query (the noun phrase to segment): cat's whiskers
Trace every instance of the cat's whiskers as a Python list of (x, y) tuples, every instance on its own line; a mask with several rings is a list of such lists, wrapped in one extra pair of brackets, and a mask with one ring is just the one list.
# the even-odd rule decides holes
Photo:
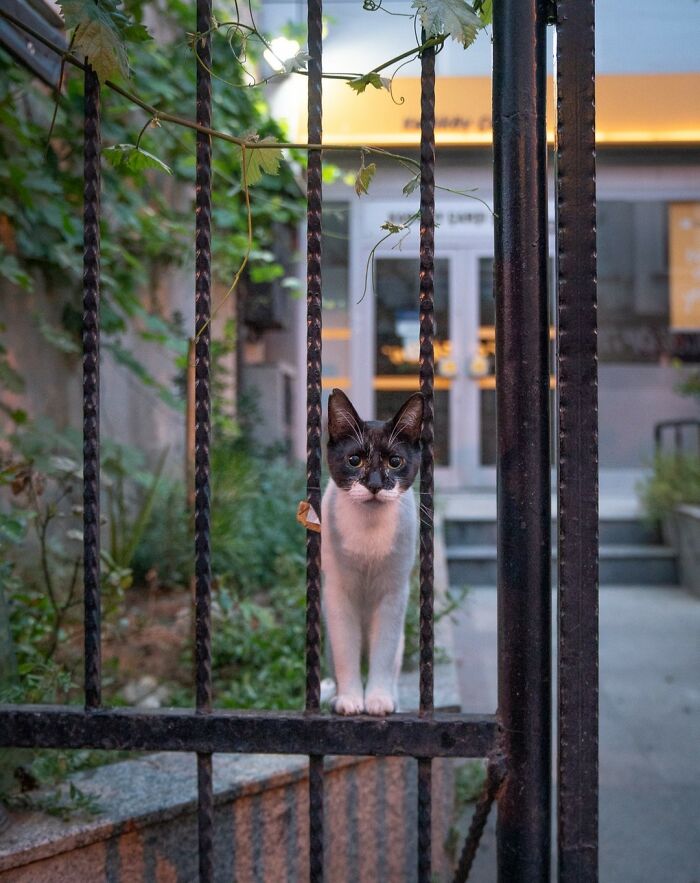
[[(421, 523), (427, 525), (433, 524), (433, 514), (432, 510), (419, 500), (418, 501), (420, 519)], [(399, 498), (400, 502), (407, 501), (407, 505), (415, 505), (416, 500), (411, 493), (403, 493)], [(423, 516), (426, 516), (424, 520)]]
[(410, 415), (404, 414), (394, 427), (388, 441), (388, 447), (391, 447), (394, 441), (397, 437), (402, 428), (410, 422)]
[(365, 447), (361, 435), (360, 428), (354, 416), (348, 410), (338, 410), (338, 417), (343, 417), (346, 423), (350, 428), (354, 437), (357, 441), (360, 447)]

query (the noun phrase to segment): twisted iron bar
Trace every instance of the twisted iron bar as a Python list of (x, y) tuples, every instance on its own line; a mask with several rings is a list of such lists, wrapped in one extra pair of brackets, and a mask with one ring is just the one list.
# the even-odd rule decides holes
[(453, 883), (465, 883), (468, 879), (492, 805), (505, 776), (505, 760), (501, 756), (489, 759), (486, 778), (480, 795), (477, 801), (461, 855), (453, 879)]
[[(211, 257), (211, 137), (198, 131), (196, 141), (195, 203), (196, 210), (195, 227), (195, 658), (196, 706), (198, 713), (208, 713), (212, 707), (211, 632), (210, 473), (210, 421)], [(213, 851), (213, 783), (211, 754), (197, 754), (198, 802), (199, 874), (200, 883), (211, 883), (214, 878)], [(198, 124), (211, 128), (212, 114), (211, 70), (212, 60), (210, 25), (212, 17), (211, 0), (197, 0), (197, 31), (202, 34), (198, 44), (196, 78), (196, 117)]]
[[(432, 46), (421, 52), (421, 138), (420, 161), (420, 247), (419, 292), (420, 353), (419, 378), (424, 401), (424, 412), (421, 437), (420, 501), (427, 515), (420, 520), (420, 714), (433, 714), (434, 621), (433, 617), (434, 571), (433, 495), (434, 491), (434, 271), (435, 173), (435, 50)], [(429, 883), (431, 876), (431, 759), (420, 759), (418, 764), (418, 883)], [(422, 43), (427, 40), (423, 32)]]
[[(322, 224), (322, 157), (320, 149), (311, 149), (308, 153), (307, 180), (307, 499), (320, 519), (321, 511), (322, 359), (321, 339), (322, 323), (321, 248)], [(321, 534), (307, 529), (306, 663), (306, 711), (318, 711), (320, 704), (321, 606)], [(322, 144), (322, 0), (308, 0), (308, 140), (310, 144)], [(312, 883), (323, 883), (323, 757), (315, 755), (309, 757), (309, 878)]]
[[(321, 483), (322, 390), (321, 384), (322, 368), (321, 332), (322, 323), (321, 248), (322, 224), (322, 151), (313, 149), (308, 151), (307, 182), (307, 499), (320, 519)], [(306, 710), (318, 710), (320, 703), (320, 654), (321, 534), (308, 529), (307, 536), (306, 702)], [(309, 75), (308, 80), (308, 131), (309, 143), (321, 143), (322, 123), (321, 35), (322, 29), (321, 0), (310, 0), (308, 10)]]
[(85, 703), (87, 708), (98, 708), (101, 703), (101, 611), (100, 584), (100, 429), (99, 424), (100, 402), (100, 336), (99, 313), (100, 287), (100, 193), (101, 183), (100, 164), (101, 142), (100, 119), (100, 85), (96, 73), (88, 65), (84, 77), (84, 244), (83, 277), (83, 493), (84, 575), (84, 631)]

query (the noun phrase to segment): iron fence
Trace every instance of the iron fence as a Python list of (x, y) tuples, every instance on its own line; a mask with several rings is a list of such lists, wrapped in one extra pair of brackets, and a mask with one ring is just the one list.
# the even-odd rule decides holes
[[(594, 0), (499, 0), (494, 11), (495, 296), (497, 305), (499, 706), (497, 715), (440, 713), (433, 709), (433, 402), (435, 123), (435, 49), (425, 49), (421, 55), (420, 260), (417, 307), (420, 319), (420, 388), (425, 398), (420, 484), (425, 513), (420, 530), (420, 701), (418, 714), (397, 713), (385, 719), (325, 715), (320, 712), (321, 534), (307, 530), (306, 702), (301, 712), (219, 711), (213, 707), (211, 661), (210, 475), (211, 137), (200, 130), (196, 143), (195, 296), (195, 441), (196, 709), (148, 711), (101, 706), (99, 532), (100, 471), (99, 304), (100, 262), (100, 88), (93, 70), (85, 69), (84, 238), (83, 306), (85, 707), (1, 706), (0, 746), (197, 752), (200, 882), (214, 880), (212, 753), (301, 753), (309, 756), (309, 880), (323, 880), (323, 757), (328, 754), (413, 756), (418, 762), (418, 881), (431, 881), (431, 762), (434, 757), (489, 758), (487, 781), (454, 877), (466, 881), (491, 804), (498, 800), (498, 873), (501, 883), (550, 880), (551, 760), (549, 369), (548, 363), (546, 126), (546, 24), (557, 24), (557, 138), (556, 159), (558, 306), (557, 330), (559, 557), (558, 854), (560, 883), (597, 881), (597, 456), (594, 109)], [(307, 497), (320, 516), (321, 460), (322, 0), (308, 0), (308, 156), (307, 187)], [(197, 0), (198, 49), (196, 123), (211, 126), (211, 0)]]

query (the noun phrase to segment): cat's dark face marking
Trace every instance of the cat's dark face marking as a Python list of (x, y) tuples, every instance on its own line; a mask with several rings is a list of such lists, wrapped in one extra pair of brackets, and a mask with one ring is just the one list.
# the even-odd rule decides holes
[(391, 421), (362, 421), (348, 397), (339, 389), (334, 389), (329, 399), (328, 412), (328, 439), (327, 458), (331, 476), (338, 487), (346, 491), (359, 502), (377, 503), (395, 500), (413, 484), (420, 464), (420, 435), (423, 416), (424, 400), (420, 393), (413, 394), (402, 406)]

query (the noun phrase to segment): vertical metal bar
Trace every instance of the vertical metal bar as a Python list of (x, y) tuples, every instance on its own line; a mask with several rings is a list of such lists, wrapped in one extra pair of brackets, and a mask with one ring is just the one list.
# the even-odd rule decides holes
[[(210, 361), (211, 313), (211, 138), (199, 131), (196, 136), (195, 221), (195, 525), (195, 660), (196, 706), (198, 713), (208, 713), (212, 706), (211, 641), (210, 486)], [(210, 883), (214, 880), (213, 857), (213, 789), (212, 756), (209, 752), (197, 755), (199, 872), (200, 883)], [(212, 60), (210, 27), (212, 16), (211, 0), (196, 0), (197, 32), (202, 35), (197, 40), (196, 120), (201, 126), (211, 127), (212, 120), (211, 71)]]
[(493, 85), (497, 414), (498, 418), (498, 618), (499, 706), (507, 773), (498, 802), (498, 880), (502, 883), (550, 880), (551, 668), (549, 385), (549, 331), (547, 293), (547, 210), (545, 100), (546, 74), (546, 31), (545, 0), (503, 0), (494, 7), (494, 80)]
[[(434, 652), (433, 613), (434, 541), (433, 529), (434, 455), (434, 279), (435, 161), (435, 50), (432, 46), (421, 53), (420, 236), (419, 296), (420, 352), (419, 377), (424, 406), (421, 440), (420, 497), (423, 516), (420, 520), (420, 714), (431, 714), (433, 710), (433, 670)], [(429, 883), (431, 877), (431, 759), (419, 759), (418, 765), (418, 883)], [(423, 31), (422, 43), (427, 39)]]
[[(307, 500), (321, 519), (321, 455), (322, 409), (321, 395), (322, 365), (321, 335), (322, 325), (321, 246), (322, 224), (322, 154), (319, 147), (308, 151), (307, 182)], [(321, 575), (321, 534), (307, 529), (306, 683), (306, 710), (317, 711), (320, 705)], [(308, 0), (308, 144), (322, 144), (322, 0)], [(321, 883), (323, 877), (323, 757), (309, 756), (309, 883)]]
[(99, 377), (100, 343), (99, 308), (100, 290), (100, 198), (101, 178), (100, 83), (94, 71), (87, 67), (84, 80), (84, 249), (83, 272), (83, 476), (84, 592), (84, 628), (85, 702), (87, 708), (98, 708), (101, 703), (101, 609), (100, 586), (100, 429), (99, 422), (100, 384)]
[(598, 414), (596, 245), (594, 0), (558, 0), (556, 30), (556, 113), (557, 267), (558, 535), (558, 764), (557, 799), (558, 823), (558, 870), (560, 883), (595, 883), (598, 878)]

